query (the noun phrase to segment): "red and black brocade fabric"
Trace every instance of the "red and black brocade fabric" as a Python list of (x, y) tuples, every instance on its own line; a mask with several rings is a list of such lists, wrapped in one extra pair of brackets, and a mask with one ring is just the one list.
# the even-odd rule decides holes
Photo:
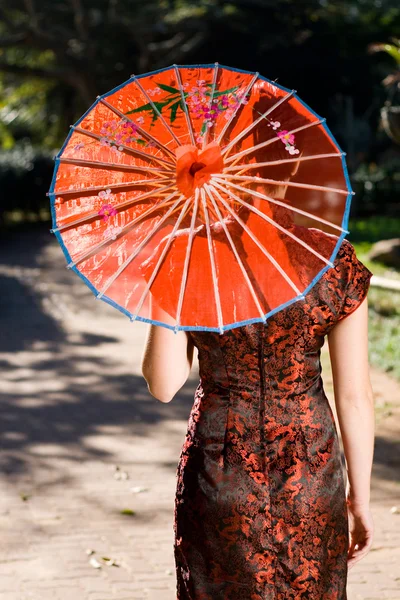
[(367, 295), (371, 273), (357, 258), (350, 243), (344, 239), (335, 260), (334, 267), (328, 269), (308, 293), (305, 301), (298, 301), (271, 316), (266, 323), (256, 323), (228, 330), (224, 334), (202, 331), (189, 332), (199, 353), (200, 377), (177, 470), (174, 530), (178, 600), (346, 600), (348, 528), (345, 488), (338, 435), (333, 414), (324, 391), (321, 376), (320, 352), (325, 336), (336, 323), (356, 309)]

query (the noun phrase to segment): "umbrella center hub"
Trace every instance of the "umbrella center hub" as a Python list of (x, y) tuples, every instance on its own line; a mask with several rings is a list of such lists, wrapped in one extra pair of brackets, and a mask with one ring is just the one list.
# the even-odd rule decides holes
[(179, 190), (184, 196), (188, 197), (192, 196), (197, 188), (201, 188), (204, 184), (209, 183), (213, 174), (222, 174), (224, 163), (219, 145), (215, 142), (211, 142), (202, 149), (196, 147), (191, 145), (184, 145), (177, 148), (176, 153), (177, 162), (176, 165), (176, 184)]
[(189, 170), (190, 175), (193, 177), (194, 177), (196, 172), (200, 171), (202, 169), (206, 166), (206, 163), (202, 162), (194, 161), (196, 162), (193, 162)]

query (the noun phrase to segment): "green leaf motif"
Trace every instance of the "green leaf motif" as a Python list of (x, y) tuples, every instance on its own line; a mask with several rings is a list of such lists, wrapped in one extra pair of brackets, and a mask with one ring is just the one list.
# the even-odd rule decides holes
[(123, 114), (127, 115), (144, 111), (152, 111), (153, 109), (152, 105), (149, 102), (148, 104), (138, 107), (129, 111)]
[(222, 96), (227, 94), (236, 92), (238, 90), (239, 86), (236, 86), (234, 87), (224, 91), (218, 91), (214, 92), (213, 96), (214, 98)]
[(177, 102), (171, 106), (170, 109), (171, 110), (170, 117), (170, 123), (172, 123), (175, 121), (177, 113), (178, 108), (181, 106), (181, 102)]
[(180, 94), (180, 90), (164, 84), (159, 83), (155, 84), (161, 89), (174, 95), (179, 94)]
[[(157, 83), (156, 86), (169, 94), (161, 101), (156, 101), (148, 103), (126, 112), (125, 115), (143, 112), (152, 112), (152, 119), (151, 126), (155, 123), (165, 107), (170, 111), (170, 122), (172, 123), (177, 119), (178, 108), (183, 112), (186, 111), (188, 92), (182, 92), (174, 87), (159, 83)], [(210, 88), (210, 91), (205, 92), (206, 95), (214, 99), (229, 94), (234, 93), (238, 90), (240, 86), (235, 86), (226, 90), (218, 91), (215, 89), (213, 95), (211, 89), (213, 84), (206, 84), (206, 86)], [(201, 131), (205, 130), (206, 125), (204, 123)]]

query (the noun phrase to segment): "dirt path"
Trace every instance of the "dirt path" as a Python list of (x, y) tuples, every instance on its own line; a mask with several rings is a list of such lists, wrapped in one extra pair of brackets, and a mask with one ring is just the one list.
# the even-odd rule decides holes
[[(0, 501), (0, 600), (138, 600), (174, 600), (175, 584), (173, 553), (173, 509), (176, 467), (197, 380), (197, 369), (172, 403), (164, 405), (151, 397), (140, 374), (140, 361), (147, 324), (133, 323), (103, 302), (98, 302), (76, 275), (66, 270), (61, 250), (46, 229), (4, 239), (0, 259), (0, 367), (1, 452)], [(349, 572), (349, 600), (389, 599), (400, 600), (400, 513), (391, 512), (391, 506), (400, 505), (399, 465), (400, 415), (400, 385), (384, 374), (372, 371), (377, 404), (377, 429), (372, 501), (376, 532), (374, 546), (368, 557)], [(325, 386), (331, 394), (330, 377), (325, 367)], [(119, 566), (107, 564), (103, 557), (113, 559)]]

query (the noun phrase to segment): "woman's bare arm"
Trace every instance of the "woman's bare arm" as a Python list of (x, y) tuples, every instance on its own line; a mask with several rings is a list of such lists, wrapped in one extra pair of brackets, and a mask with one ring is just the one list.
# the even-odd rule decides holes
[[(142, 373), (148, 385), (149, 393), (162, 402), (169, 402), (184, 384), (189, 376), (192, 365), (194, 347), (190, 336), (184, 331), (178, 331), (177, 333), (165, 327), (151, 324), (149, 328), (142, 359)], [(176, 323), (171, 316), (160, 308), (155, 306), (154, 300), (152, 300), (151, 314), (153, 319), (173, 325)]]
[(374, 398), (369, 375), (368, 352), (368, 306), (366, 298), (355, 311), (337, 323), (328, 335), (328, 341), (332, 367), (334, 388), (335, 402), (347, 466), (348, 482), (348, 497), (353, 505), (368, 505), (370, 498), (370, 482), (373, 458), (375, 427)]

